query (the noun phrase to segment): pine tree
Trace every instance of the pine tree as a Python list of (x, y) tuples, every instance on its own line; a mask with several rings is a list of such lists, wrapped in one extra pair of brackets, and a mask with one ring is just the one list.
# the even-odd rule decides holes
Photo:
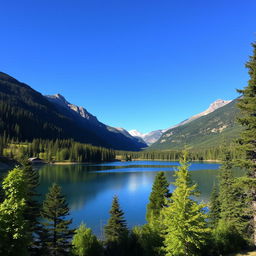
[(4, 201), (0, 205), (0, 255), (5, 255), (12, 256), (19, 255), (23, 256), (28, 255), (27, 248), (29, 244), (28, 229), (28, 224), (24, 217), (24, 213), (27, 207), (27, 186), (25, 176), (23, 170), (19, 168), (15, 168), (9, 172), (7, 176), (4, 180), (2, 184), (5, 196)]
[(144, 224), (146, 225), (140, 226), (135, 226), (132, 231), (132, 235), (136, 238), (137, 242), (137, 247), (140, 253), (139, 255), (150, 256), (160, 256), (164, 255), (162, 249), (163, 243), (163, 239), (159, 231), (155, 229), (152, 225)]
[(246, 215), (247, 209), (245, 201), (243, 197), (243, 193), (240, 187), (236, 185), (236, 180), (233, 176), (231, 170), (233, 166), (230, 152), (224, 152), (224, 157), (222, 165), (220, 169), (219, 182), (219, 191), (220, 213), (220, 221), (219, 225), (226, 225), (232, 228), (234, 232), (238, 232), (242, 235), (245, 231), (247, 224), (247, 220)]
[(153, 184), (152, 191), (149, 198), (149, 202), (147, 206), (147, 208), (146, 219), (148, 223), (154, 223), (159, 218), (161, 209), (162, 209), (165, 203), (166, 198), (170, 197), (169, 186), (169, 184), (164, 173), (165, 172), (158, 172), (156, 176)]
[(107, 249), (106, 251), (108, 256), (109, 255), (125, 255), (126, 249), (127, 243), (126, 245), (128, 235), (128, 231), (125, 219), (124, 218), (124, 214), (119, 205), (118, 198), (117, 196), (114, 196), (112, 203), (112, 206), (110, 212), (110, 217), (105, 227), (105, 241)]
[(98, 256), (102, 255), (103, 251), (102, 245), (98, 241), (96, 236), (94, 235), (93, 234), (91, 229), (86, 227), (83, 223), (79, 226), (79, 228), (75, 230), (75, 234), (74, 234), (72, 242), (73, 248), (73, 254), (79, 256)]
[(167, 207), (163, 208), (162, 212), (163, 223), (165, 227), (163, 235), (164, 237), (164, 249), (167, 256), (197, 255), (197, 251), (205, 244), (206, 237), (210, 230), (207, 226), (205, 210), (204, 211), (205, 205), (198, 203), (191, 198), (193, 196), (198, 196), (197, 185), (192, 183), (189, 171), (188, 172), (187, 152), (184, 152), (180, 161), (180, 165), (175, 173), (176, 179), (174, 183), (173, 183), (176, 187), (172, 195), (172, 200), (168, 200)]
[(219, 187), (217, 191), (216, 185), (213, 191), (210, 204), (210, 223), (212, 228), (211, 241), (207, 246), (211, 245), (214, 252), (219, 255), (226, 254), (244, 249), (246, 245), (246, 229), (248, 225), (247, 208), (243, 190), (238, 182), (239, 182), (239, 178), (233, 177), (232, 172), (233, 162), (231, 154), (226, 148), (222, 153), (222, 159), (223, 157), (222, 165), (219, 171)]
[(39, 222), (40, 215), (41, 205), (38, 200), (39, 195), (36, 190), (38, 188), (39, 184), (39, 176), (38, 171), (34, 170), (33, 169), (30, 163), (29, 163), (25, 161), (22, 168), (23, 170), (27, 185), (27, 205), (26, 209), (24, 213), (24, 219), (27, 221), (28, 225), (28, 234), (31, 238), (31, 243), (28, 248), (31, 255), (37, 255), (38, 253), (39, 234), (42, 232), (42, 228)]
[(126, 222), (124, 218), (124, 214), (119, 205), (118, 198), (117, 196), (114, 196), (112, 203), (112, 206), (110, 212), (110, 217), (106, 226), (105, 227), (105, 231), (106, 241), (116, 241), (120, 240), (123, 236), (127, 235), (127, 227)]
[(239, 141), (240, 148), (244, 153), (244, 158), (241, 165), (249, 170), (248, 176), (251, 180), (251, 189), (250, 189), (252, 200), (251, 199), (252, 217), (252, 224), (254, 232), (253, 237), (254, 244), (256, 247), (256, 185), (255, 187), (256, 179), (256, 43), (253, 43), (253, 55), (249, 57), (249, 61), (246, 64), (246, 69), (247, 67), (250, 78), (248, 85), (242, 90), (237, 91), (243, 95), (239, 100), (238, 106), (241, 111), (241, 115), (238, 120), (242, 125), (244, 127), (244, 131), (241, 133), (241, 137)]
[(46, 233), (47, 231), (46, 241), (44, 241), (50, 254), (55, 256), (64, 255), (68, 255), (71, 248), (70, 239), (72, 237), (73, 231), (69, 229), (69, 225), (71, 224), (72, 220), (66, 219), (69, 214), (69, 208), (65, 198), (61, 193), (61, 188), (57, 184), (53, 184), (49, 191), (43, 204), (42, 211), (42, 217), (49, 222), (43, 223)]
[(209, 214), (210, 222), (212, 228), (216, 227), (220, 218), (220, 208), (219, 195), (218, 190), (216, 185), (214, 185), (213, 188), (210, 199), (210, 203), (209, 206), (210, 210)]

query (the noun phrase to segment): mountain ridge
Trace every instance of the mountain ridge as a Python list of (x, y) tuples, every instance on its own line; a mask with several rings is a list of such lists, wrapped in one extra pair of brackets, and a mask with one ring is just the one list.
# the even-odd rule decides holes
[(236, 105), (237, 105), (238, 98), (234, 100), (217, 109), (206, 115), (204, 115), (192, 121), (180, 126), (177, 126), (166, 131), (160, 138), (160, 139), (150, 146), (148, 150), (178, 150), (182, 149), (186, 146), (191, 148), (195, 148), (199, 149), (202, 148), (217, 147), (224, 143), (224, 144), (228, 144), (240, 134), (242, 128), (236, 121), (239, 114), (239, 110)]
[(184, 125), (193, 121), (203, 116), (207, 115), (231, 102), (233, 100), (226, 100), (218, 99), (211, 103), (207, 109), (197, 114), (192, 116), (177, 124), (166, 129), (161, 129), (149, 132), (144, 134), (134, 129), (129, 131), (129, 133), (133, 136), (141, 138), (150, 146), (158, 140), (159, 140), (162, 135), (167, 131), (174, 128)]
[(90, 114), (86, 109), (70, 103), (61, 95), (57, 94), (53, 96), (44, 96), (29, 86), (0, 71), (0, 132), (6, 136), (24, 141), (26, 140), (30, 141), (35, 138), (48, 139), (73, 139), (79, 142), (120, 150), (132, 150), (136, 151), (146, 147), (146, 144), (136, 138), (126, 136), (114, 128), (110, 128), (106, 125), (98, 121), (96, 117)]

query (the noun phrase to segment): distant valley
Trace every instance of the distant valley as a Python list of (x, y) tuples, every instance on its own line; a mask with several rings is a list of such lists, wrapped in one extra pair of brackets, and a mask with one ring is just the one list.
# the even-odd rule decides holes
[(130, 130), (129, 132), (132, 136), (143, 139), (149, 146), (157, 142), (162, 136), (162, 135), (168, 131), (170, 132), (175, 128), (188, 124), (195, 120), (196, 120), (201, 117), (205, 116), (226, 105), (232, 101), (230, 100), (223, 100), (219, 99), (210, 104), (210, 105), (206, 110), (187, 119), (181, 122), (176, 125), (170, 127), (166, 129), (161, 129), (157, 130), (144, 134), (143, 134), (136, 130)]
[(44, 96), (40, 93), (34, 90), (29, 86), (4, 73), (0, 72), (0, 132), (6, 136), (17, 139), (21, 141), (30, 141), (35, 138), (48, 139), (73, 139), (76, 141), (118, 150), (123, 150), (138, 151), (148, 146), (141, 139), (131, 136), (126, 130), (111, 127), (102, 123), (85, 109), (77, 106), (68, 102), (62, 95), (58, 94), (50, 96)]
[(0, 113), (1, 117), (0, 132), (11, 138), (16, 138), (22, 141), (30, 141), (35, 138), (50, 139), (73, 139), (76, 141), (117, 150), (132, 151), (138, 151), (147, 148), (150, 150), (180, 150), (186, 145), (192, 148), (196, 147), (200, 148), (215, 147), (224, 141), (228, 143), (237, 136), (241, 129), (236, 122), (236, 117), (238, 113), (236, 106), (237, 100), (217, 100), (211, 104), (208, 109), (166, 129), (160, 129), (144, 134), (134, 130), (128, 131), (122, 128), (111, 127), (99, 121), (97, 117), (88, 112), (84, 107), (80, 107), (67, 101), (65, 97), (59, 94), (44, 96), (27, 85), (4, 73), (0, 73)]

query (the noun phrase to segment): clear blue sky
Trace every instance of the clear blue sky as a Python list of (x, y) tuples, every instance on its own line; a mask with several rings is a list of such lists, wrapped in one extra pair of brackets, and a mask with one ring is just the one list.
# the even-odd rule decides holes
[(1, 11), (0, 70), (9, 74), (44, 94), (61, 93), (71, 102), (84, 107), (101, 121), (112, 126), (134, 129), (145, 132), (161, 128), (166, 128), (190, 116), (206, 109), (211, 102), (217, 99), (232, 99), (238, 96), (234, 89), (244, 87), (248, 79), (247, 70), (243, 67), (251, 52), (251, 42), (256, 41), (256, 0), (217, 0), (213, 1), (195, 0), (88, 0), (9, 0), (1, 2)]

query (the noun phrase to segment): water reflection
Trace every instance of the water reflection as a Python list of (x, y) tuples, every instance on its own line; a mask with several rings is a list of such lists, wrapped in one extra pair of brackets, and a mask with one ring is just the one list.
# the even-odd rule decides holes
[[(174, 168), (179, 164), (176, 162), (163, 162), (141, 161), (139, 162), (122, 162), (92, 165), (47, 165), (40, 167), (39, 171), (40, 175), (40, 186), (39, 191), (43, 196), (47, 191), (49, 186), (54, 182), (62, 186), (63, 191), (66, 196), (70, 206), (73, 220), (73, 226), (79, 225), (81, 221), (86, 222), (88, 226), (92, 228), (97, 235), (101, 234), (103, 225), (105, 224), (108, 218), (108, 213), (114, 193), (119, 196), (121, 206), (125, 213), (129, 226), (132, 226), (145, 223), (145, 217), (146, 207), (154, 178), (157, 172), (161, 170), (165, 171), (167, 177), (169, 182), (174, 182)], [(212, 187), (216, 180), (218, 164), (193, 163), (190, 167), (192, 178), (198, 185), (201, 192), (200, 200), (208, 201)], [(170, 190), (174, 189), (173, 185), (170, 185)]]

